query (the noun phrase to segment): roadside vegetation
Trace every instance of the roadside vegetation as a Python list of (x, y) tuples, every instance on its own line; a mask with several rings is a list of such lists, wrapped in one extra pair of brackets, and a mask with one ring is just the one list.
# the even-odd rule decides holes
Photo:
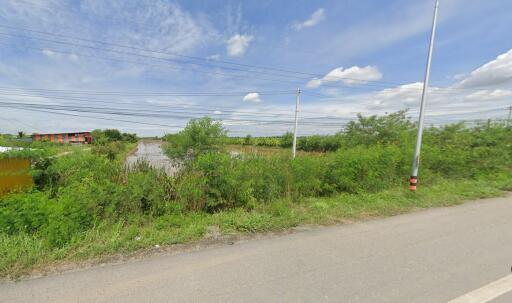
[(105, 257), (117, 253), (125, 253), (154, 246), (189, 242), (207, 236), (212, 228), (218, 228), (222, 233), (259, 232), (281, 230), (304, 224), (330, 224), (380, 216), (394, 215), (415, 209), (456, 204), (468, 199), (501, 195), (504, 190), (512, 189), (512, 130), (501, 123), (468, 128), (463, 123), (425, 130), (419, 189), (417, 193), (407, 192), (407, 183), (412, 156), (415, 131), (415, 125), (407, 120), (404, 111), (381, 117), (360, 117), (335, 135), (299, 138), (299, 148), (303, 150), (295, 160), (291, 159), (289, 150), (280, 149), (289, 145), (289, 133), (282, 137), (266, 138), (278, 152), (261, 154), (248, 152), (230, 153), (229, 146), (237, 145), (251, 147), (261, 138), (229, 138), (221, 124), (208, 118), (193, 120), (180, 133), (165, 136), (165, 152), (183, 164), (178, 174), (169, 176), (142, 163), (127, 170), (123, 158), (134, 144), (131, 139), (110, 131), (98, 132), (92, 151), (78, 151), (63, 157), (45, 158), (48, 162), (35, 177), (36, 184), (34, 188), (0, 198), (0, 276), (12, 278), (55, 263)]

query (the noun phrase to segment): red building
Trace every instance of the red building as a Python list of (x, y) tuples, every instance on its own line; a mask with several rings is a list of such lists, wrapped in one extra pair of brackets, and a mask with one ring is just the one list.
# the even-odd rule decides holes
[(72, 143), (89, 144), (92, 142), (92, 138), (90, 132), (78, 132), (76, 133), (65, 133), (43, 134), (33, 134), (32, 137), (34, 141), (46, 141), (58, 143)]

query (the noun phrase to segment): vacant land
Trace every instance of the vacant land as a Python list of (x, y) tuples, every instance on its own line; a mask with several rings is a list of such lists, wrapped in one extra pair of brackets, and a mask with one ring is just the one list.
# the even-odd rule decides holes
[[(177, 174), (170, 175), (142, 161), (126, 169), (126, 156), (135, 145), (130, 137), (111, 130), (96, 134), (99, 138), (89, 151), (79, 151), (60, 157), (33, 155), (35, 187), (0, 198), (0, 276), (13, 278), (37, 270), (41, 271), (60, 263), (88, 260), (101, 260), (115, 254), (126, 254), (151, 247), (189, 242), (221, 234), (251, 233), (281, 230), (305, 224), (337, 224), (381, 216), (389, 216), (423, 208), (454, 205), (470, 199), (503, 195), (504, 191), (512, 189), (511, 157), (512, 131), (507, 125), (493, 124), (469, 128), (461, 124), (426, 129), (418, 193), (411, 193), (406, 188), (413, 146), (415, 127), (401, 112), (382, 117), (362, 117), (335, 136), (308, 138), (307, 152), (294, 159), (290, 158), (288, 149), (263, 155), (245, 152), (233, 156), (226, 147), (227, 137), (222, 125), (207, 118), (193, 121), (180, 133), (166, 136), (165, 153), (184, 165)], [(282, 146), (289, 144), (285, 135)]]

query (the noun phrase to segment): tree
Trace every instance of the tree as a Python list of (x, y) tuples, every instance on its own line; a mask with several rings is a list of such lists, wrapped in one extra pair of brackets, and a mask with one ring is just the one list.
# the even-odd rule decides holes
[(104, 135), (110, 142), (115, 141), (120, 141), (123, 139), (122, 135), (119, 130), (115, 129), (105, 129), (103, 132)]
[(22, 138), (26, 135), (25, 134), (23, 131), (18, 131), (18, 138)]
[(293, 143), (293, 133), (289, 132), (287, 132), (282, 136), (281, 140), (281, 144), (280, 142), (281, 147), (286, 148), (291, 147)]
[(96, 145), (104, 145), (108, 143), (121, 141), (133, 143), (137, 142), (137, 138), (136, 134), (125, 133), (121, 133), (118, 129), (107, 129), (103, 130), (97, 129), (92, 131), (91, 135), (93, 138), (93, 143)]
[(137, 136), (135, 133), (123, 133), (122, 136), (122, 140), (130, 143), (134, 143), (138, 141)]
[(246, 134), (248, 135), (244, 138), (243, 144), (246, 145), (252, 145), (252, 136), (250, 134)]
[(403, 110), (383, 116), (373, 116), (365, 117), (360, 114), (359, 113), (357, 121), (350, 121), (346, 126), (344, 131), (346, 143), (350, 146), (365, 145), (367, 146), (375, 144), (395, 144), (399, 143), (413, 133), (414, 125), (406, 116), (406, 110)]
[(166, 149), (167, 153), (171, 156), (176, 157), (194, 156), (200, 154), (211, 151), (218, 151), (222, 150), (226, 141), (227, 131), (222, 127), (222, 122), (213, 120), (209, 117), (205, 117), (200, 119), (194, 119), (190, 120), (185, 128), (181, 131), (174, 135), (166, 135), (165, 138), (168, 143)]

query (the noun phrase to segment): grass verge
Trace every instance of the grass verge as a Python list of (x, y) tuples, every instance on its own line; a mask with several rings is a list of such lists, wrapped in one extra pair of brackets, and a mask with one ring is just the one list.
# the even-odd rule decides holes
[(58, 264), (88, 260), (100, 261), (115, 254), (128, 254), (145, 248), (191, 242), (204, 238), (211, 226), (217, 226), (223, 234), (254, 233), (285, 230), (294, 227), (307, 224), (324, 225), (344, 223), (378, 217), (397, 215), (419, 209), (456, 205), (468, 200), (505, 195), (503, 191), (512, 189), (512, 177), (500, 176), (491, 181), (460, 180), (456, 181), (439, 181), (435, 184), (423, 187), (416, 193), (411, 193), (404, 188), (396, 188), (376, 193), (344, 194), (322, 198), (307, 198), (299, 203), (283, 200), (265, 204), (258, 204), (250, 211), (242, 209), (234, 209), (212, 214), (201, 213), (178, 213), (155, 218), (139, 216), (112, 224), (102, 222), (75, 238), (63, 248), (55, 249), (46, 248), (42, 240), (30, 235), (22, 234), (10, 236), (0, 233), (0, 278), (16, 279), (35, 271), (44, 271)]

